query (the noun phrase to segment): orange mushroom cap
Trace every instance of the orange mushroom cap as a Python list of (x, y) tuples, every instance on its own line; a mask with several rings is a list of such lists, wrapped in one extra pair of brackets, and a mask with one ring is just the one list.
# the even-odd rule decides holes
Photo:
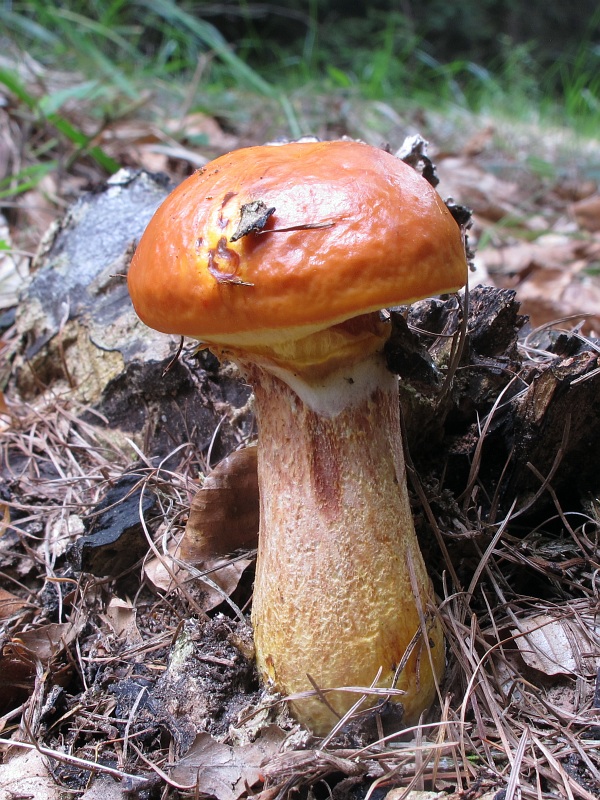
[[(206, 342), (243, 347), (297, 339), (362, 314), (428, 296), (457, 290), (466, 282), (466, 261), (460, 229), (436, 191), (413, 169), (386, 151), (356, 141), (331, 141), (259, 146), (235, 151), (216, 159), (184, 181), (160, 206), (143, 235), (129, 268), (129, 289), (136, 312), (147, 325), (164, 332), (190, 336)], [(239, 234), (244, 209), (254, 202), (265, 212), (251, 232)]]

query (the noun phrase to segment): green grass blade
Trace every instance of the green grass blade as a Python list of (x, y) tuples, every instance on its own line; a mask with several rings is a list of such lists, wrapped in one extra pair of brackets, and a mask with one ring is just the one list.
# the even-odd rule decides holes
[(88, 147), (89, 141), (89, 137), (74, 126), (66, 119), (57, 114), (52, 114), (45, 118), (61, 133), (70, 141), (96, 161), (101, 167), (111, 174), (115, 173), (120, 167), (119, 163), (107, 155), (99, 146)]
[(44, 116), (47, 117), (52, 114), (58, 112), (61, 107), (69, 101), (74, 100), (80, 101), (93, 99), (101, 88), (98, 80), (90, 80), (79, 84), (65, 88), (44, 96), (38, 101), (38, 106)]
[[(119, 48), (124, 53), (134, 60), (138, 54), (135, 48), (129, 40), (122, 35), (112, 26), (77, 13), (64, 8), (55, 10), (56, 16), (68, 22), (77, 29), (84, 32), (88, 32), (108, 41)], [(130, 35), (132, 31), (125, 31)]]
[(55, 161), (50, 161), (42, 164), (35, 164), (25, 168), (15, 175), (12, 175), (0, 181), (0, 200), (14, 197), (36, 187), (43, 177), (56, 169), (59, 164)]
[(29, 93), (15, 73), (0, 67), (0, 84), (4, 84), (15, 96), (29, 108), (37, 113), (77, 147), (85, 151), (104, 169), (111, 174), (119, 169), (120, 165), (100, 148), (96, 146), (88, 148), (90, 138), (58, 113), (44, 113), (42, 101), (39, 101)]
[(6, 8), (0, 8), (0, 20), (4, 26), (8, 29), (24, 35), (31, 39), (40, 43), (46, 47), (55, 47), (59, 45), (60, 41), (59, 37), (47, 29), (46, 27), (31, 19)]
[(145, 2), (141, 4), (171, 24), (184, 27), (206, 46), (212, 50), (231, 70), (235, 77), (265, 96), (277, 98), (277, 92), (274, 87), (259, 75), (243, 61), (236, 56), (226, 41), (214, 26), (189, 14), (170, 0), (159, 0), (151, 2)]
[(302, 134), (301, 128), (292, 105), (285, 93), (276, 88), (262, 77), (234, 53), (230, 46), (215, 27), (208, 23), (191, 15), (169, 0), (155, 0), (151, 2), (143, 2), (150, 10), (172, 25), (183, 26), (203, 44), (215, 53), (224, 64), (228, 66), (236, 80), (244, 83), (262, 95), (276, 100), (281, 106), (284, 113), (292, 136), (298, 139)]
[(16, 96), (19, 100), (27, 105), (31, 109), (35, 109), (37, 105), (37, 100), (25, 89), (16, 73), (4, 68), (0, 68), (0, 83), (7, 87), (10, 92)]

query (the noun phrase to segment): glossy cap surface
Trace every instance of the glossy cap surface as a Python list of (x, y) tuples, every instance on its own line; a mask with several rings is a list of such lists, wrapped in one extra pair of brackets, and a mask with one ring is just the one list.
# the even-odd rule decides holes
[[(252, 346), (299, 338), (360, 314), (461, 288), (466, 281), (467, 268), (460, 229), (435, 190), (413, 169), (383, 150), (354, 141), (331, 141), (259, 146), (238, 150), (216, 159), (184, 181), (161, 205), (145, 231), (129, 268), (129, 290), (137, 313), (147, 325), (164, 332), (187, 335), (209, 343)], [(257, 208), (254, 230), (239, 236), (250, 208)]]

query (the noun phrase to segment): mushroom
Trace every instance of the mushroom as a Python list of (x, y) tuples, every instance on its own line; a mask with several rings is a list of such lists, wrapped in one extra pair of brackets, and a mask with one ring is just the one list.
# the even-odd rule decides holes
[(250, 147), (221, 156), (183, 182), (159, 208), (140, 241), (129, 269), (129, 291), (138, 316), (153, 329), (197, 338), (222, 359), (234, 361), (254, 389), (258, 436), (260, 530), (252, 613), (258, 670), (266, 684), (288, 697), (295, 717), (317, 735), (325, 735), (364, 693), (372, 706), (388, 694), (402, 716), (402, 725), (413, 724), (432, 702), (445, 664), (444, 638), (435, 610), (433, 589), (417, 541), (408, 498), (399, 413), (398, 379), (387, 370), (382, 350), (391, 330), (380, 309), (459, 289), (466, 282), (466, 261), (461, 231), (437, 193), (416, 171), (387, 152), (363, 143), (345, 140)]

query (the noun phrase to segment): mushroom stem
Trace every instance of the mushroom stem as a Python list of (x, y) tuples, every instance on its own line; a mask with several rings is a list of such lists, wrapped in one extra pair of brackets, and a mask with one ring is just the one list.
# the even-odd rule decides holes
[[(314, 690), (309, 675), (321, 690), (344, 686), (368, 687), (376, 680), (376, 686), (403, 690), (405, 694), (390, 697), (403, 705), (402, 726), (413, 723), (434, 699), (436, 679), (440, 678), (444, 664), (444, 644), (440, 623), (432, 613), (433, 593), (414, 530), (408, 497), (400, 427), (397, 378), (388, 371), (381, 354), (375, 353), (342, 374), (347, 387), (360, 385), (360, 390), (348, 393), (350, 399), (341, 405), (337, 388), (341, 376), (298, 393), (298, 377), (291, 379), (293, 388), (262, 365), (241, 363), (255, 391), (259, 438), (258, 466), (261, 507), (259, 546), (252, 615), (258, 666), (264, 680), (285, 695)], [(330, 692), (326, 696), (335, 713), (317, 696), (292, 702), (292, 712), (317, 735), (325, 735), (361, 695), (347, 692)], [(382, 698), (370, 697), (368, 706)]]

